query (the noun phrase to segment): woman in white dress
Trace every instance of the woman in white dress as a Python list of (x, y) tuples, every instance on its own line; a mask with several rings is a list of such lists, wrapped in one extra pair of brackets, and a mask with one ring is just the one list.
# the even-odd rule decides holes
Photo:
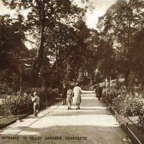
[(76, 110), (80, 109), (81, 99), (81, 95), (82, 91), (81, 88), (78, 83), (77, 83), (73, 90), (74, 95), (74, 99), (72, 100), (74, 100), (74, 104), (76, 104)]

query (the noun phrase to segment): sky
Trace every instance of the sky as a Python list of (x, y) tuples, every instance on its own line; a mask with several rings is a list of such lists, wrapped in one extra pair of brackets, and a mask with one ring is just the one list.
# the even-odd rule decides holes
[[(117, 1), (115, 0), (89, 0), (89, 2), (84, 4), (81, 3), (81, 0), (73, 0), (75, 3), (82, 7), (87, 6), (88, 6), (88, 9), (86, 15), (86, 23), (88, 28), (92, 28), (96, 29), (97, 27), (98, 17), (103, 16), (109, 7)], [(13, 18), (16, 14), (17, 13), (13, 10), (14, 11), (10, 10), (3, 5), (2, 0), (0, 0), (0, 15), (6, 14), (6, 13), (11, 15)], [(21, 12), (26, 18), (27, 13), (26, 11), (21, 11)]]
[[(115, 0), (88, 0), (90, 1), (86, 4), (88, 7), (88, 9), (86, 15), (86, 23), (88, 28), (94, 28), (94, 30), (97, 26), (98, 21), (98, 17), (100, 17), (104, 15), (109, 7), (117, 1)], [(82, 1), (80, 0), (75, 0), (78, 1)]]

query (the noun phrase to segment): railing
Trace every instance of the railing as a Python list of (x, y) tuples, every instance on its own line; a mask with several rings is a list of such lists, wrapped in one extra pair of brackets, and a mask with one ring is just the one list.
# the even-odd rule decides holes
[[(105, 99), (103, 98), (106, 103), (107, 103), (109, 107), (113, 112), (116, 118), (116, 121), (120, 122), (121, 126), (127, 133), (130, 138), (134, 144), (142, 144), (142, 141), (141, 143), (143, 136), (142, 132), (141, 134), (140, 131), (137, 130), (138, 126), (134, 123), (132, 123), (134, 122), (130, 120), (129, 117), (123, 117), (122, 115), (119, 115), (109, 102)], [(131, 128), (131, 126), (132, 124), (133, 128)], [(136, 130), (136, 134), (135, 132)], [(124, 121), (123, 119), (124, 118)]]

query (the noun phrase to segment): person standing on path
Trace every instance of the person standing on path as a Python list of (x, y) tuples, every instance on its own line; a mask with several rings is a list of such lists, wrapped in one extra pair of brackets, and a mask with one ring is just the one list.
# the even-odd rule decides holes
[(73, 91), (70, 85), (69, 88), (67, 91), (67, 100), (68, 106), (68, 110), (71, 109), (72, 102), (73, 96)]
[(96, 96), (98, 99), (99, 101), (102, 96), (102, 89), (99, 84), (99, 82), (96, 86)]
[(67, 88), (64, 82), (63, 84), (62, 95), (63, 101), (63, 105), (66, 105), (67, 92)]
[(40, 103), (40, 99), (38, 95), (37, 96), (37, 92), (35, 92), (34, 92), (32, 97), (31, 95), (31, 99), (33, 103), (33, 106), (34, 116), (38, 116), (37, 115), (39, 111)]
[(77, 83), (73, 90), (74, 96), (74, 104), (76, 104), (76, 110), (80, 109), (81, 98), (81, 94), (82, 92), (81, 88), (78, 83)]

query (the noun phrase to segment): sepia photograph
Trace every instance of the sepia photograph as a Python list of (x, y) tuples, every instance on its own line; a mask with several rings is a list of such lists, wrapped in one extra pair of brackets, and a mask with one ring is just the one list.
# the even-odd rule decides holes
[(0, 0), (0, 144), (81, 144), (144, 144), (144, 0)]

